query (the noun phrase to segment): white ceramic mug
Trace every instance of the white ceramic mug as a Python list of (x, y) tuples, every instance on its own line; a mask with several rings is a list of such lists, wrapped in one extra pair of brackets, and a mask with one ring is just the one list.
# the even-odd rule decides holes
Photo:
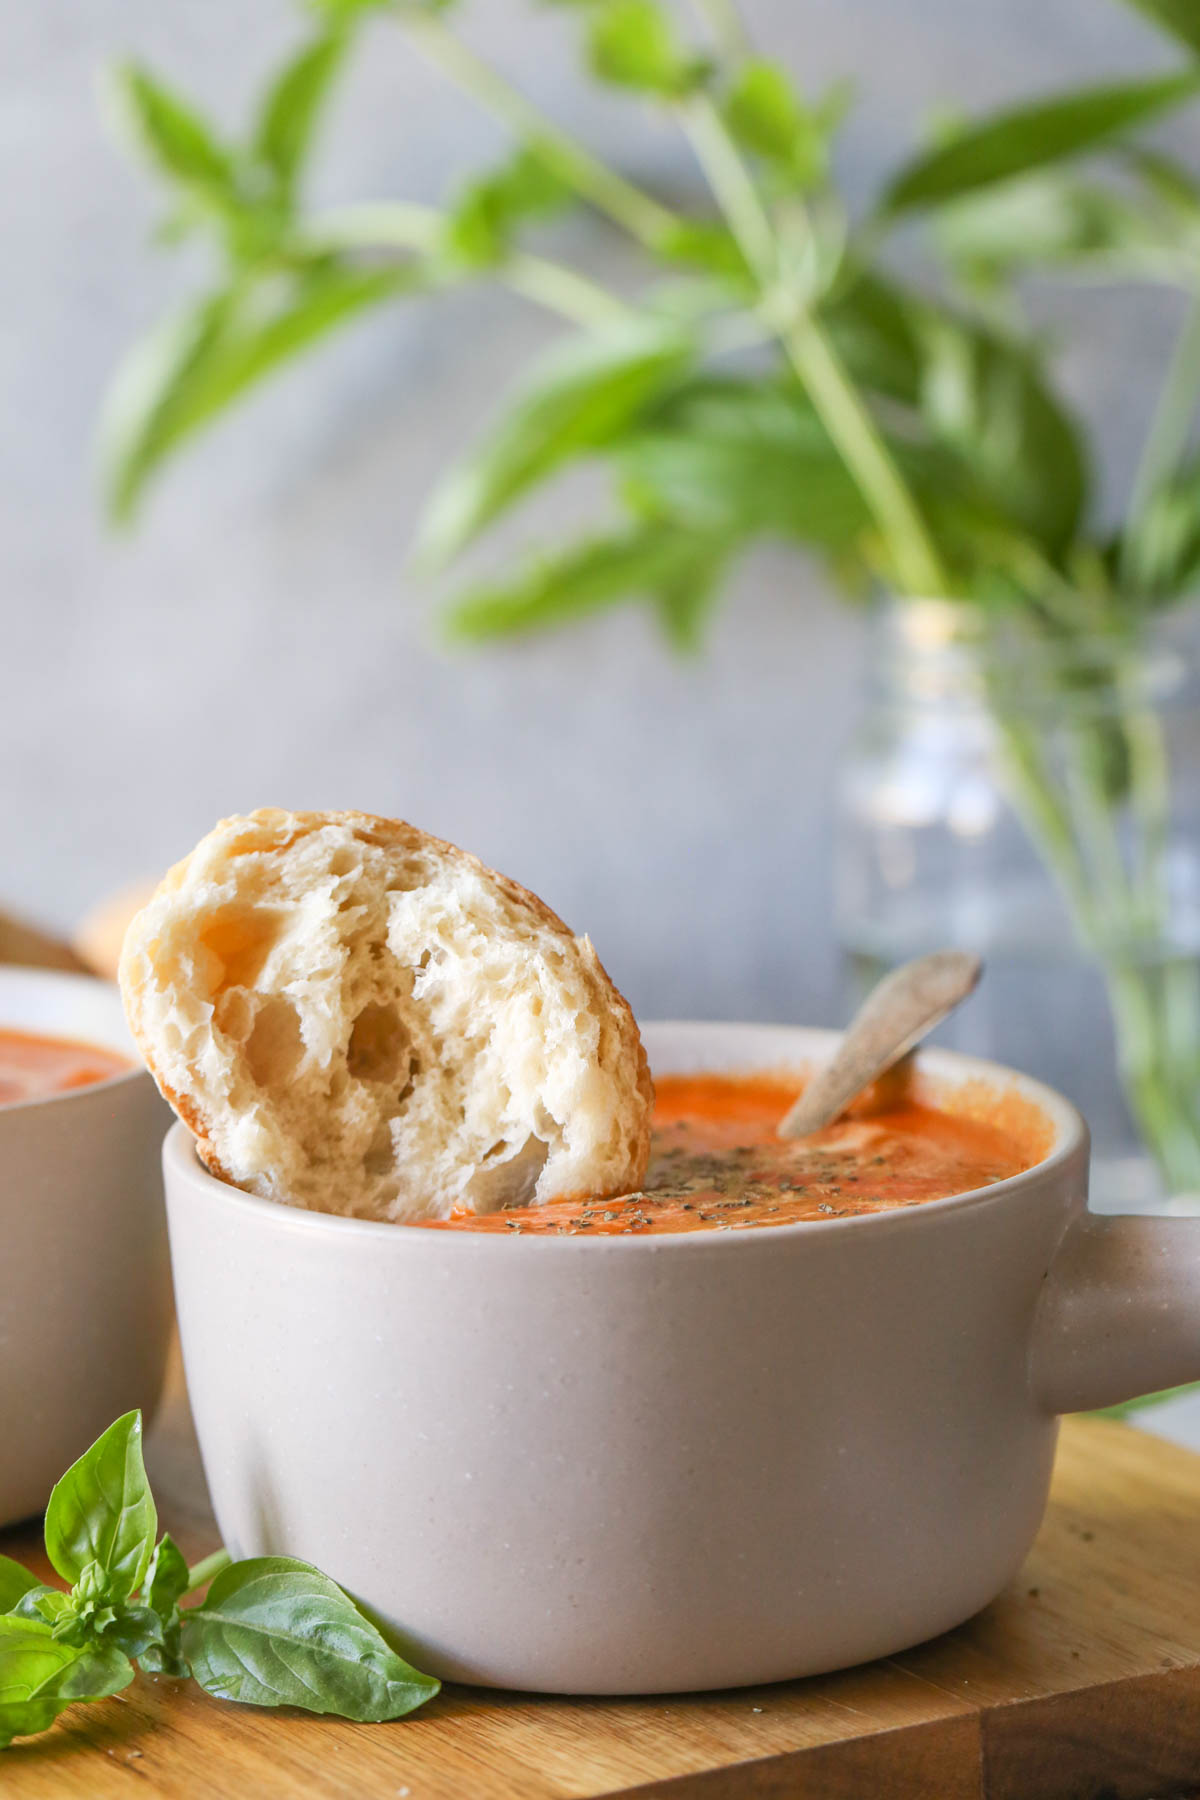
[[(1020, 1566), (1043, 1516), (1060, 1414), (1200, 1377), (1200, 1225), (1186, 1220), (1099, 1218), (1086, 1213), (1087, 1130), (1076, 1110), (1048, 1088), (997, 1066), (930, 1051), (921, 1064), (947, 1085), (977, 1078), (1027, 1094), (1053, 1125), (1053, 1148), (1035, 1168), (989, 1187), (905, 1210), (744, 1231), (594, 1239), (430, 1232), (296, 1211), (247, 1196), (205, 1173), (180, 1126), (166, 1143), (167, 1195), (181, 1334), (193, 1409), (220, 1529), (233, 1554), (288, 1553), (312, 1560), (396, 1624), (418, 1665), (455, 1680), (545, 1691), (617, 1693), (713, 1688), (791, 1678), (885, 1655), (958, 1624), (994, 1597)], [(748, 1025), (662, 1024), (644, 1030), (653, 1070), (803, 1068), (830, 1054), (831, 1033)]]
[(173, 1321), (160, 1163), (161, 1139), (169, 1113), (131, 1043), (116, 987), (87, 977), (7, 966), (0, 969), (0, 1027), (85, 1040), (130, 1057), (130, 1068), (106, 1080), (34, 1100), (0, 1106), (0, 1526), (42, 1510), (55, 1480), (116, 1417), (135, 1406), (151, 1415), (161, 1392)]

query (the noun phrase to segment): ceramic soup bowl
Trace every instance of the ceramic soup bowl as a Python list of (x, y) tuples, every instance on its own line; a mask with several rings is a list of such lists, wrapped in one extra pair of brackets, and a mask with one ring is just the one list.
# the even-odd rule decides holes
[[(797, 1677), (889, 1654), (960, 1623), (995, 1596), (1021, 1565), (1044, 1512), (1059, 1415), (1200, 1377), (1200, 1226), (1188, 1220), (1096, 1217), (1086, 1211), (1088, 1131), (1072, 1105), (1041, 1085), (996, 1065), (929, 1051), (921, 1064), (941, 1086), (980, 1080), (1030, 1099), (1053, 1128), (1044, 1160), (1013, 1179), (906, 1210), (736, 1232), (651, 1236), (521, 1238), (406, 1228), (301, 1212), (252, 1198), (208, 1176), (179, 1126), (166, 1144), (167, 1196), (180, 1325), (192, 1404), (219, 1526), (233, 1554), (290, 1553), (313, 1561), (397, 1625), (417, 1665), (457, 1681), (556, 1692), (627, 1693), (714, 1688)], [(655, 1071), (801, 1069), (829, 1056), (832, 1034), (790, 1028), (689, 1023), (649, 1026), (643, 1035)]]
[(119, 1414), (138, 1406), (151, 1415), (162, 1387), (173, 1317), (160, 1162), (161, 1137), (169, 1115), (129, 1038), (116, 988), (89, 977), (5, 966), (0, 969), (0, 1027), (83, 1040), (130, 1057), (131, 1067), (113, 1078), (0, 1109), (0, 1526), (40, 1511), (59, 1476)]

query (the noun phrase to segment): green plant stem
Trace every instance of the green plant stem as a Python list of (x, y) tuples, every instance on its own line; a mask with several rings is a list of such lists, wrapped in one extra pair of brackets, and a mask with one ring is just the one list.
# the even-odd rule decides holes
[(230, 1554), (223, 1547), (189, 1569), (189, 1578), (185, 1593), (190, 1594), (205, 1586), (233, 1561)]
[(1071, 779), (1069, 806), (1061, 798), (1040, 734), (1045, 727), (1016, 716), (1005, 694), (988, 681), (989, 708), (997, 729), (1010, 802), (1065, 898), (1080, 946), (1096, 960), (1104, 979), (1112, 1015), (1122, 1084), (1138, 1130), (1173, 1192), (1200, 1188), (1200, 1123), (1194, 1098), (1200, 1059), (1200, 994), (1192, 970), (1166, 967), (1165, 886), (1154, 848), (1164, 850), (1168, 807), (1165, 758), (1158, 719), (1138, 717), (1118, 674), (1114, 714), (1105, 714), (1121, 732), (1129, 749), (1131, 774), (1129, 798), (1137, 843), (1150, 836), (1133, 874), (1127, 874), (1122, 860), (1117, 809), (1104, 784), (1103, 759), (1084, 741), (1095, 728), (1086, 719), (1067, 729)]
[(912, 496), (829, 337), (811, 313), (801, 313), (782, 336), (786, 351), (842, 458), (854, 476), (887, 543), (899, 586), (912, 595), (943, 597), (953, 592), (951, 583)]
[(780, 311), (775, 331), (841, 457), (857, 483), (888, 546), (898, 585), (909, 595), (939, 597), (951, 592), (948, 577), (916, 504), (869, 411), (823, 327), (811, 309), (780, 293), (780, 270), (774, 231), (754, 184), (712, 101), (699, 93), (682, 104), (683, 123), (722, 212), (762, 290), (768, 318)]
[[(315, 218), (306, 235), (316, 246), (345, 251), (396, 248), (436, 255), (443, 242), (444, 215), (436, 209), (406, 202), (376, 202), (348, 206)], [(480, 275), (490, 275), (536, 303), (585, 327), (601, 326), (630, 315), (628, 305), (606, 289), (561, 263), (514, 249), (501, 262), (480, 268)]]
[(505, 284), (535, 303), (585, 327), (594, 328), (632, 317), (632, 309), (618, 297), (565, 265), (515, 249), (495, 269), (496, 274)]
[(1129, 758), (1131, 792), (1135, 814), (1139, 822), (1137, 887), (1143, 903), (1139, 926), (1145, 932), (1164, 931), (1168, 922), (1167, 857), (1170, 821), (1170, 771), (1161, 722), (1143, 692), (1128, 692), (1134, 684), (1123, 670), (1119, 676), (1123, 691), (1122, 714)]
[(1193, 295), (1173, 351), (1134, 480), (1122, 544), (1120, 567), (1121, 584), (1136, 592), (1140, 584), (1142, 559), (1140, 542), (1149, 509), (1157, 493), (1173, 474), (1186, 448), (1200, 387), (1200, 294)]
[(1069, 817), (1045, 766), (1035, 730), (1025, 721), (1014, 717), (1003, 699), (997, 700), (993, 692), (988, 706), (999, 733), (1001, 759), (1007, 791), (1015, 812), (1061, 890), (1080, 943), (1091, 950), (1095, 936), (1091, 890)]
[(680, 104), (682, 122), (710, 186), (747, 263), (766, 295), (773, 295), (779, 281), (779, 265), (774, 230), (755, 185), (712, 100), (704, 93), (693, 94)]
[(676, 226), (675, 214), (607, 166), (553, 122), (430, 13), (414, 11), (402, 5), (396, 8), (414, 45), (433, 63), (513, 132), (520, 141), (537, 150), (549, 166), (579, 194), (649, 249), (657, 249)]

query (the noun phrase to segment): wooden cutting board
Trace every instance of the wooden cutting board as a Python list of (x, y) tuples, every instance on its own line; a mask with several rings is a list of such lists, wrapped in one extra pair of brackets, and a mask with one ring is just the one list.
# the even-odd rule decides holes
[[(1200, 1788), (1200, 1457), (1122, 1426), (1093, 1419), (1066, 1421), (1049, 1514), (1025, 1569), (1000, 1599), (962, 1628), (890, 1660), (793, 1684), (697, 1696), (578, 1700), (452, 1688), (409, 1720), (370, 1727), (216, 1703), (191, 1685), (141, 1676), (124, 1696), (67, 1714), (49, 1733), (0, 1753), (0, 1793), (15, 1800), (106, 1800), (110, 1796), (207, 1800), (391, 1797), (395, 1800), (588, 1800), (617, 1795), (673, 1800), (1161, 1800)], [(178, 1382), (147, 1453), (162, 1520), (194, 1560), (217, 1542)], [(42, 1568), (39, 1532), (26, 1528), (0, 1535), (0, 1550)]]

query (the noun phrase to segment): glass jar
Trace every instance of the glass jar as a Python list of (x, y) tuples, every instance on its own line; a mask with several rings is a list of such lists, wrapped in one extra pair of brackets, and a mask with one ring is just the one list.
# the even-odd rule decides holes
[(941, 945), (972, 948), (985, 957), (988, 973), (979, 991), (938, 1034), (950, 1046), (1021, 1067), (1067, 1093), (1090, 1120), (1095, 1148), (1093, 1204), (1103, 1208), (1154, 1207), (1169, 1195), (1200, 1191), (1200, 689), (1195, 630), (1188, 618), (1137, 636), (1056, 635), (955, 602), (906, 601), (884, 604), (875, 617), (868, 705), (841, 772), (835, 839), (836, 923), (853, 990), (860, 992), (895, 963)]

